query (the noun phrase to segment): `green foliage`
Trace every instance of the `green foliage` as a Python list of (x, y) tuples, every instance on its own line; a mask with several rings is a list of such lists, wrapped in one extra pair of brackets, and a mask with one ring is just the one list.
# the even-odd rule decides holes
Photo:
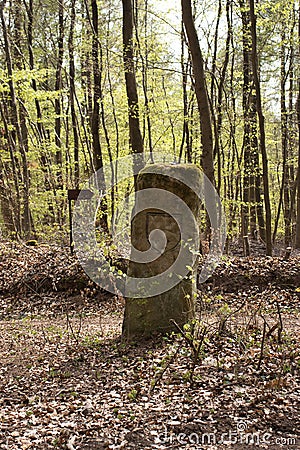
[[(24, 5), (16, 19), (17, 10), (7, 5), (5, 11), (13, 65), (13, 77), (9, 79), (5, 52), (1, 49), (0, 90), (1, 113), (0, 120), (0, 169), (4, 176), (0, 186), (0, 199), (1, 227), (15, 236), (18, 207), (22, 216), (24, 184), (21, 163), (22, 159), (10, 104), (10, 81), (15, 87), (20, 125), (28, 132), (25, 140), (27, 164), (30, 174), (29, 198), (35, 236), (40, 239), (45, 235), (61, 239), (68, 232), (67, 189), (76, 187), (75, 170), (74, 139), (70, 111), (69, 40), (70, 16), (67, 3), (64, 12), (64, 50), (60, 87), (57, 89), (59, 24), (59, 4), (44, 0), (33, 11), (33, 68), (31, 67), (28, 43), (28, 16)], [(153, 150), (163, 153), (174, 152), (174, 159), (178, 159), (181, 145), (186, 158), (187, 143), (183, 138), (184, 122), (188, 125), (192, 158), (196, 163), (201, 163), (201, 136), (191, 67), (186, 46), (181, 56), (180, 39), (181, 23), (174, 10), (163, 2), (151, 0), (147, 10), (142, 2), (137, 2), (134, 45), (139, 101), (140, 119), (145, 150), (150, 151), (150, 136)], [(219, 29), (216, 37), (217, 7), (207, 1), (196, 4), (196, 24), (205, 59), (208, 91), (212, 108), (215, 142), (218, 116), (222, 118), (219, 136), (220, 154), (215, 156), (215, 170), (219, 173), (220, 192), (229, 222), (229, 238), (241, 232), (241, 209), (245, 207), (257, 207), (257, 203), (245, 202), (243, 196), (244, 168), (244, 128), (243, 105), (244, 70), (241, 12), (246, 12), (237, 3), (230, 6), (232, 33), (229, 49), (229, 58), (222, 91), (222, 100), (218, 111), (218, 89), (225, 60), (228, 25), (226, 19), (226, 4), (223, 0)], [(288, 107), (290, 186), (295, 179), (298, 141), (295, 110), (299, 69), (295, 59), (298, 46), (295, 5), (293, 0), (265, 0), (256, 4), (259, 60), (270, 174), (270, 183), (273, 223), (277, 212), (282, 168), (282, 136), (280, 102), (280, 88), (282, 80), (281, 51), (285, 50), (285, 91)], [(128, 110), (124, 80), (121, 6), (106, 0), (99, 3), (99, 62), (101, 69), (101, 83), (100, 108), (104, 110), (98, 127), (104, 165), (109, 163), (109, 158), (116, 159), (129, 153)], [(91, 12), (76, 3), (76, 26), (74, 30), (75, 90), (75, 111), (79, 141), (80, 188), (93, 171), (93, 139), (91, 133), (91, 117), (94, 91), (92, 50), (93, 36), (90, 20)], [(185, 87), (188, 110), (185, 117), (183, 111), (183, 84), (182, 63), (187, 76)], [(115, 199), (115, 209), (121, 204), (128, 186), (120, 186)], [(17, 18), (21, 23), (20, 45), (17, 51), (14, 23)], [(278, 233), (283, 235), (285, 222), (280, 218)], [(55, 133), (60, 120), (60, 137)], [(112, 207), (110, 197), (108, 201), (109, 215)]]

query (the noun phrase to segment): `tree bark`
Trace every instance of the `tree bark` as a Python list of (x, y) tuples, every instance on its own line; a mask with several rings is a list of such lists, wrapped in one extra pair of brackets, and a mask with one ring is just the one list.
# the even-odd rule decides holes
[(103, 164), (102, 152), (99, 133), (100, 115), (100, 107), (99, 103), (101, 98), (101, 83), (99, 63), (99, 45), (98, 38), (99, 40), (98, 31), (99, 26), (98, 23), (98, 8), (96, 0), (92, 0), (91, 4), (92, 10), (92, 15), (93, 37), (92, 48), (93, 70), (94, 85), (93, 100), (93, 108), (91, 129), (92, 133), (93, 145), (93, 150), (96, 170), (102, 168)]
[(184, 148), (184, 144), (186, 144), (185, 155), (188, 162), (192, 162), (191, 152), (190, 139), (189, 115), (187, 85), (188, 83), (188, 73), (191, 63), (189, 55), (185, 63), (185, 56), (184, 52), (185, 46), (185, 33), (183, 24), (182, 23), (181, 38), (181, 61), (182, 83), (183, 107), (183, 122), (182, 137), (179, 154), (179, 163), (181, 162)]
[(206, 85), (203, 59), (196, 30), (192, 13), (191, 0), (181, 0), (183, 22), (187, 35), (189, 47), (191, 54), (193, 70), (195, 82), (195, 90), (200, 117), (201, 136), (202, 148), (202, 163), (203, 171), (214, 186), (215, 184), (213, 153), (213, 141), (211, 121), (211, 117)]
[[(297, 191), (296, 204), (296, 229), (295, 244), (295, 248), (300, 248), (300, 78), (299, 76), (298, 85), (298, 89), (297, 110), (297, 114), (298, 136), (298, 166), (296, 184)], [(298, 38), (299, 46), (298, 51), (300, 55), (300, 10), (299, 8), (298, 27)]]
[(58, 21), (59, 25), (58, 48), (57, 62), (56, 66), (55, 87), (55, 91), (57, 92), (57, 96), (55, 100), (55, 133), (56, 155), (56, 163), (58, 167), (57, 174), (57, 187), (61, 190), (63, 186), (62, 171), (62, 153), (61, 130), (61, 105), (60, 92), (62, 88), (62, 68), (64, 53), (64, 0), (58, 0), (59, 10), (59, 16)]
[(78, 126), (75, 105), (75, 94), (76, 96), (75, 87), (75, 73), (74, 50), (74, 32), (76, 15), (75, 12), (75, 0), (71, 0), (71, 16), (69, 38), (68, 46), (69, 48), (69, 67), (70, 89), (70, 100), (71, 114), (73, 135), (74, 155), (74, 184), (76, 189), (80, 188), (79, 187), (79, 139)]
[(133, 39), (133, 15), (132, 0), (122, 0), (123, 8), (123, 57), (128, 108), (129, 125), (130, 145), (132, 153), (137, 154), (142, 154), (144, 150), (143, 140), (140, 129), (138, 96), (134, 62)]
[(10, 92), (12, 116), (12, 124), (14, 127), (17, 140), (18, 148), (21, 156), (22, 166), (22, 181), (23, 187), (22, 191), (23, 195), (23, 213), (22, 228), (26, 238), (30, 237), (32, 221), (30, 212), (29, 191), (30, 183), (29, 174), (26, 151), (27, 141), (27, 130), (26, 123), (21, 126), (19, 118), (20, 117), (25, 120), (25, 118), (21, 113), (21, 116), (19, 115), (17, 99), (13, 77), (13, 71), (12, 58), (9, 38), (4, 15), (4, 2), (0, 6), (1, 23), (2, 27), (7, 68), (9, 79), (8, 83)]
[(250, 0), (250, 17), (252, 41), (252, 63), (254, 83), (256, 95), (257, 110), (260, 134), (260, 144), (262, 157), (263, 173), (264, 197), (266, 221), (265, 219), (266, 227), (266, 252), (270, 257), (272, 254), (272, 241), (271, 218), (270, 192), (269, 189), (268, 166), (268, 160), (266, 146), (265, 125), (265, 121), (262, 109), (261, 91), (260, 87), (257, 50), (257, 42), (256, 19), (254, 3), (254, 0)]
[(253, 238), (255, 234), (257, 221), (259, 226), (260, 237), (265, 241), (265, 227), (261, 197), (261, 181), (259, 161), (259, 150), (257, 132), (257, 98), (254, 87), (254, 80), (252, 58), (252, 50), (253, 46), (252, 39), (250, 19), (250, 13), (248, 3), (243, 0), (240, 0), (240, 6), (242, 18), (243, 48), (243, 107), (244, 125), (243, 148), (244, 162), (243, 185), (242, 225), (242, 236), (247, 235), (250, 229)]
[[(91, 126), (93, 150), (94, 160), (94, 164), (96, 171), (103, 167), (103, 160), (102, 151), (99, 132), (100, 120), (101, 83), (101, 76), (99, 64), (99, 34), (98, 9), (97, 0), (91, 0), (92, 16), (93, 39), (92, 44), (93, 74), (94, 82), (93, 103), (92, 122)], [(104, 196), (101, 201), (100, 210), (101, 208), (100, 226), (105, 233), (108, 233), (107, 201)], [(100, 184), (99, 188), (102, 192), (106, 193), (106, 186), (103, 171), (99, 171), (99, 180)]]

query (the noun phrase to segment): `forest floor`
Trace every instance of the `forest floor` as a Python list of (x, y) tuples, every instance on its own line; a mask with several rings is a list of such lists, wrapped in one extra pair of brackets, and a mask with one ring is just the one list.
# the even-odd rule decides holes
[(158, 335), (147, 341), (125, 342), (120, 339), (124, 300), (100, 291), (87, 279), (67, 248), (42, 245), (32, 247), (0, 241), (0, 449), (67, 449), (71, 450), (130, 449), (258, 449), (300, 449), (300, 255), (295, 253), (286, 262), (280, 252), (272, 258), (257, 254), (251, 257), (225, 256), (212, 278), (199, 287), (197, 306), (198, 322), (189, 329), (163, 337)]

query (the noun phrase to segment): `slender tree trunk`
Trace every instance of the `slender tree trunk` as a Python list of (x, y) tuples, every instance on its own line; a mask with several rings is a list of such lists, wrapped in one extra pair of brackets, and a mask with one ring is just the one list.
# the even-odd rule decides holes
[[(300, 248), (300, 76), (298, 82), (298, 89), (297, 110), (297, 114), (298, 136), (298, 164), (296, 184), (297, 193), (296, 202), (296, 227), (295, 244), (295, 248)], [(300, 57), (300, 10), (299, 8), (298, 25), (298, 52)]]
[(62, 164), (62, 152), (61, 129), (61, 103), (60, 92), (62, 88), (62, 69), (64, 53), (64, 0), (58, 0), (59, 11), (58, 24), (59, 29), (58, 40), (58, 49), (56, 69), (55, 82), (55, 90), (57, 94), (55, 101), (55, 133), (56, 155), (56, 163), (58, 167), (57, 172), (57, 185), (58, 189), (63, 189)]
[[(16, 143), (12, 138), (7, 119), (8, 114), (5, 113), (5, 106), (7, 105), (2, 105), (2, 101), (0, 103), (1, 118), (3, 123), (4, 129), (4, 136), (6, 139), (7, 146), (10, 156), (10, 169), (9, 174), (10, 176), (12, 172), (13, 183), (14, 189), (14, 193), (11, 193), (12, 200), (11, 202), (13, 207), (12, 212), (13, 216), (14, 230), (17, 234), (21, 234), (21, 198), (19, 184), (19, 178), (21, 178), (17, 164), (15, 153)], [(4, 163), (3, 166), (2, 164), (4, 174)], [(11, 176), (8, 177), (11, 181)], [(10, 190), (13, 192), (13, 189)]]
[(95, 164), (95, 169), (97, 170), (103, 166), (103, 161), (102, 152), (99, 133), (100, 117), (100, 108), (101, 90), (100, 86), (101, 82), (99, 62), (99, 45), (98, 38), (99, 40), (98, 8), (96, 0), (91, 0), (92, 14), (93, 38), (92, 48), (93, 70), (94, 83), (93, 102), (93, 108), (91, 129), (93, 142), (93, 148)]
[[(34, 64), (33, 41), (33, 29), (34, 23), (33, 19), (34, 15), (33, 9), (33, 0), (29, 0), (29, 3), (27, 11), (28, 20), (27, 33), (28, 46), (29, 62), (29, 67), (32, 72), (34, 69)], [(39, 100), (35, 97), (35, 103), (37, 118), (37, 127), (39, 135), (40, 142), (43, 143), (45, 136), (44, 128), (42, 122), (42, 113), (40, 104)], [(35, 78), (32, 78), (32, 87), (35, 92), (37, 92), (37, 84)]]
[[(139, 52), (139, 56), (141, 61), (142, 71), (142, 84), (144, 97), (145, 117), (147, 125), (148, 144), (150, 153), (151, 155), (153, 151), (152, 132), (150, 113), (150, 110), (148, 92), (148, 53), (147, 30), (148, 6), (148, 0), (145, 0), (144, 4), (145, 14), (145, 20), (144, 18), (145, 26), (145, 36), (144, 40), (145, 44), (145, 58), (141, 47), (139, 35), (138, 12), (138, 6), (135, 2), (136, 8), (136, 18), (134, 24), (136, 40)], [(144, 136), (143, 141), (144, 143)]]
[(9, 234), (9, 236), (14, 236), (12, 235), (18, 232), (15, 222), (14, 208), (15, 206), (12, 200), (12, 194), (9, 183), (9, 177), (3, 163), (1, 155), (0, 156), (0, 208), (4, 224), (5, 227)]
[[(123, 57), (125, 74), (125, 78), (127, 97), (128, 105), (129, 127), (130, 143), (131, 151), (135, 154), (142, 154), (144, 150), (142, 137), (140, 129), (138, 95), (134, 63), (133, 40), (133, 13), (132, 0), (122, 0), (123, 8)], [(143, 164), (141, 160), (141, 166)]]
[(250, 19), (251, 23), (252, 45), (252, 62), (254, 83), (256, 94), (257, 110), (260, 134), (260, 144), (262, 156), (263, 173), (264, 195), (266, 222), (266, 252), (270, 257), (272, 254), (272, 241), (271, 218), (270, 191), (269, 193), (268, 163), (268, 160), (266, 146), (265, 125), (265, 121), (262, 108), (261, 92), (259, 78), (259, 74), (257, 50), (257, 42), (256, 19), (254, 3), (254, 0), (250, 0)]
[[(234, 86), (235, 51), (235, 48), (233, 40), (233, 33), (231, 33), (231, 45), (232, 51), (231, 53), (229, 87), (230, 102), (232, 109), (232, 118), (230, 121), (230, 130), (229, 153), (227, 163), (228, 180), (229, 200), (229, 215), (228, 226), (227, 250), (229, 250), (229, 244), (232, 238), (232, 233), (236, 225), (237, 220), (236, 218), (238, 201), (242, 191), (241, 186), (241, 157), (238, 152), (237, 144), (235, 139), (236, 133), (237, 122), (236, 99), (236, 94)], [(228, 29), (232, 30), (233, 24), (233, 3), (229, 2), (229, 11), (227, 15)], [(236, 176), (236, 165), (237, 163), (238, 172)]]
[(162, 87), (164, 94), (165, 98), (165, 102), (169, 120), (171, 130), (172, 138), (172, 148), (174, 157), (174, 161), (176, 161), (176, 140), (174, 123), (168, 100), (167, 91), (165, 84), (165, 79), (163, 75), (162, 80)]
[[(29, 149), (28, 144), (28, 134), (27, 121), (28, 113), (25, 107), (25, 102), (21, 95), (23, 94), (18, 94), (18, 118), (20, 129), (20, 134), (21, 142), (19, 142), (19, 147), (22, 163), (22, 171), (24, 187), (23, 202), (23, 208), (24, 208), (22, 220), (23, 221), (22, 226), (25, 237), (28, 238), (31, 236), (32, 226), (32, 218), (30, 210), (29, 194), (30, 186), (30, 174), (27, 161), (27, 154)], [(25, 59), (23, 53), (25, 40), (24, 42), (23, 26), (24, 27), (22, 11), (23, 11), (21, 0), (16, 0), (14, 10), (14, 32), (15, 36), (14, 45), (14, 61), (16, 69), (20, 71), (24, 70), (25, 66)]]
[[(100, 120), (101, 85), (101, 76), (99, 62), (99, 28), (98, 9), (97, 0), (91, 0), (92, 16), (93, 39), (92, 44), (93, 74), (94, 82), (93, 103), (92, 122), (91, 126), (94, 163), (95, 169), (98, 170), (103, 167), (103, 158), (99, 132)], [(103, 197), (101, 203), (101, 209), (100, 226), (105, 233), (108, 233), (108, 214), (106, 197)], [(106, 193), (106, 185), (104, 175), (101, 170), (99, 173), (99, 180), (100, 184), (99, 188), (102, 192)]]
[[(104, 71), (103, 62), (103, 51), (101, 42), (99, 46), (100, 54), (100, 102), (101, 108), (100, 106), (101, 116), (101, 122), (104, 133), (110, 165), (111, 173), (111, 178), (110, 183), (112, 187), (110, 195), (111, 199), (111, 204), (110, 208), (112, 221), (114, 219), (115, 209), (115, 169), (113, 159), (112, 149), (110, 136), (106, 122), (106, 118), (105, 114), (104, 103), (103, 82), (102, 80)], [(113, 222), (111, 222), (111, 226), (113, 226)]]
[[(296, 182), (297, 193), (296, 202), (296, 229), (295, 244), (295, 248), (299, 249), (300, 247), (300, 139), (299, 137), (298, 148), (298, 166)], [(298, 133), (300, 137), (300, 82), (299, 84), (299, 91), (297, 104), (298, 126)]]
[(281, 35), (281, 85), (281, 133), (282, 155), (282, 179), (281, 183), (277, 213), (273, 235), (273, 242), (275, 241), (281, 210), (283, 205), (285, 228), (285, 244), (290, 246), (290, 237), (289, 214), (290, 210), (289, 205), (288, 178), (288, 169), (287, 165), (288, 153), (288, 117), (286, 103), (286, 82), (287, 78), (286, 67), (286, 43), (285, 24), (282, 24), (283, 29)]
[(244, 124), (243, 147), (244, 162), (243, 185), (242, 223), (242, 237), (248, 234), (249, 228), (249, 207), (250, 197), (249, 193), (250, 189), (251, 161), (251, 150), (250, 127), (250, 102), (251, 80), (250, 54), (251, 50), (251, 41), (250, 28), (249, 11), (242, 0), (240, 4), (242, 19), (243, 47), (243, 112)]
[(183, 107), (183, 122), (182, 137), (179, 155), (179, 162), (181, 161), (183, 154), (184, 146), (186, 143), (186, 153), (187, 161), (191, 161), (190, 135), (189, 119), (188, 102), (188, 95), (187, 91), (188, 75), (190, 60), (189, 55), (185, 64), (185, 56), (184, 52), (185, 44), (185, 36), (184, 27), (182, 23), (181, 40), (181, 61), (182, 83)]
[(213, 153), (213, 142), (210, 110), (206, 85), (203, 59), (196, 30), (192, 13), (191, 0), (181, 0), (183, 22), (186, 32), (192, 59), (193, 70), (195, 82), (195, 90), (200, 117), (202, 152), (202, 165), (204, 173), (213, 184), (215, 184)]
[(253, 237), (255, 234), (258, 222), (260, 236), (265, 241), (265, 224), (263, 214), (263, 207), (261, 199), (261, 180), (259, 160), (259, 149), (257, 133), (257, 98), (254, 85), (254, 79), (252, 59), (252, 51), (253, 47), (251, 29), (250, 14), (248, 1), (240, 0), (240, 6), (242, 18), (243, 46), (243, 106), (244, 126), (243, 149), (244, 168), (243, 179), (243, 189), (242, 193), (243, 197), (242, 214), (242, 236), (248, 235), (249, 230)]
[(69, 38), (68, 46), (69, 48), (69, 67), (70, 89), (70, 102), (72, 125), (73, 134), (74, 156), (74, 184), (77, 189), (79, 188), (79, 139), (78, 126), (75, 105), (75, 94), (76, 96), (75, 87), (75, 73), (74, 50), (74, 33), (76, 16), (75, 11), (75, 0), (71, 0), (71, 14)]
[(22, 181), (23, 187), (22, 191), (23, 195), (23, 216), (22, 225), (25, 237), (30, 237), (31, 229), (31, 218), (29, 198), (29, 193), (30, 183), (29, 174), (26, 151), (27, 139), (27, 130), (26, 123), (21, 127), (19, 120), (19, 115), (17, 103), (17, 100), (13, 78), (13, 72), (12, 59), (10, 45), (4, 14), (4, 2), (0, 6), (0, 13), (4, 42), (4, 46), (8, 75), (9, 79), (8, 83), (9, 87), (11, 101), (12, 117), (12, 123), (15, 128), (18, 145), (18, 148), (20, 152), (22, 164)]
[(287, 170), (289, 183), (288, 184), (289, 203), (288, 220), (291, 235), (290, 238), (290, 245), (293, 243), (295, 235), (296, 214), (295, 207), (295, 177), (294, 158), (289, 158), (294, 154), (294, 150), (297, 144), (295, 125), (297, 122), (296, 112), (294, 103), (295, 83), (295, 41), (294, 39), (296, 23), (296, 17), (295, 4), (292, 13), (292, 26), (290, 32), (290, 56), (289, 79), (289, 103), (288, 126), (290, 137), (288, 141), (288, 151)]
[[(282, 157), (283, 171), (282, 180), (283, 202), (283, 207), (285, 227), (285, 245), (288, 246), (291, 244), (291, 234), (290, 211), (290, 191), (289, 168), (288, 164), (289, 156), (289, 144), (288, 142), (289, 138), (288, 113), (286, 103), (286, 82), (288, 75), (285, 66), (286, 55), (285, 49), (286, 41), (285, 43), (286, 37), (284, 30), (282, 33), (282, 41), (281, 82), (281, 118), (282, 140)], [(282, 26), (286, 26), (284, 23)]]
[(216, 106), (215, 95), (216, 73), (217, 63), (218, 48), (219, 32), (219, 30), (220, 22), (222, 14), (222, 0), (218, 0), (218, 8), (216, 24), (214, 36), (214, 47), (212, 59), (211, 84), (210, 94), (211, 104), (213, 105), (213, 109)]
[[(51, 164), (47, 156), (46, 151), (46, 142), (47, 136), (44, 128), (42, 110), (40, 102), (36, 96), (34, 101), (35, 105), (37, 121), (36, 126), (38, 137), (38, 141), (41, 148), (41, 153), (39, 158), (42, 171), (44, 175), (44, 181), (45, 187), (47, 191), (51, 189), (51, 185), (53, 187), (54, 195), (56, 189), (55, 184), (51, 178), (50, 172), (50, 168)], [(32, 73), (35, 67), (34, 61), (33, 42), (34, 18), (34, 0), (29, 0), (29, 3), (27, 9), (28, 24), (27, 27), (27, 41), (28, 45), (29, 65), (30, 71), (31, 69)], [(33, 91), (37, 93), (38, 89), (36, 79), (33, 77), (31, 82)], [(49, 208), (52, 213), (53, 210), (53, 206), (49, 204)]]
[(222, 143), (222, 138), (221, 133), (222, 129), (223, 115), (222, 103), (223, 99), (223, 93), (225, 82), (227, 70), (229, 62), (230, 50), (230, 45), (232, 38), (232, 28), (229, 16), (230, 6), (231, 0), (227, 0), (226, 5), (226, 11), (227, 25), (228, 29), (227, 34), (225, 49), (225, 56), (218, 87), (217, 96), (216, 132), (215, 141), (214, 154), (218, 159), (218, 170), (217, 191), (220, 192), (222, 181), (222, 170), (225, 167), (221, 167), (221, 155), (223, 154)]

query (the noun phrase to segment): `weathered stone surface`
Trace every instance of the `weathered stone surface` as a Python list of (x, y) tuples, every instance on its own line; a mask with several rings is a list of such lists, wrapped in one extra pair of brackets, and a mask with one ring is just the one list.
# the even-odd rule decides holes
[[(197, 249), (198, 243), (197, 239), (198, 235), (195, 231), (195, 220), (199, 215), (200, 201), (196, 193), (201, 190), (202, 173), (196, 165), (187, 165), (153, 164), (144, 168), (138, 175), (137, 184), (138, 193), (146, 189), (151, 189), (151, 208), (137, 196), (135, 210), (142, 210), (132, 218), (131, 233), (132, 246), (139, 252), (149, 252), (151, 261), (146, 263), (134, 262), (135, 251), (132, 251), (132, 257), (129, 265), (128, 276), (137, 279), (149, 279), (144, 286), (148, 286), (144, 290), (140, 298), (133, 298), (133, 295), (127, 297), (123, 327), (123, 337), (128, 338), (138, 335), (149, 336), (153, 331), (166, 332), (175, 328), (169, 319), (173, 319), (181, 326), (194, 316), (195, 282), (195, 267), (191, 267), (195, 258), (191, 251)], [(178, 267), (172, 265), (177, 262), (179, 258), (183, 259), (183, 264), (189, 267), (187, 275), (175, 286), (171, 289), (154, 296), (148, 296), (151, 289), (151, 283), (158, 283), (158, 287), (163, 291), (165, 286), (164, 278), (156, 279), (157, 275), (167, 273), (167, 277), (179, 279)], [(172, 217), (161, 207), (162, 203), (172, 210)], [(183, 241), (183, 236), (189, 236), (188, 243)], [(188, 179), (192, 189), (183, 182)], [(171, 266), (175, 267), (175, 271), (168, 273)], [(184, 226), (185, 234), (181, 234)], [(161, 208), (155, 208), (156, 203)]]

